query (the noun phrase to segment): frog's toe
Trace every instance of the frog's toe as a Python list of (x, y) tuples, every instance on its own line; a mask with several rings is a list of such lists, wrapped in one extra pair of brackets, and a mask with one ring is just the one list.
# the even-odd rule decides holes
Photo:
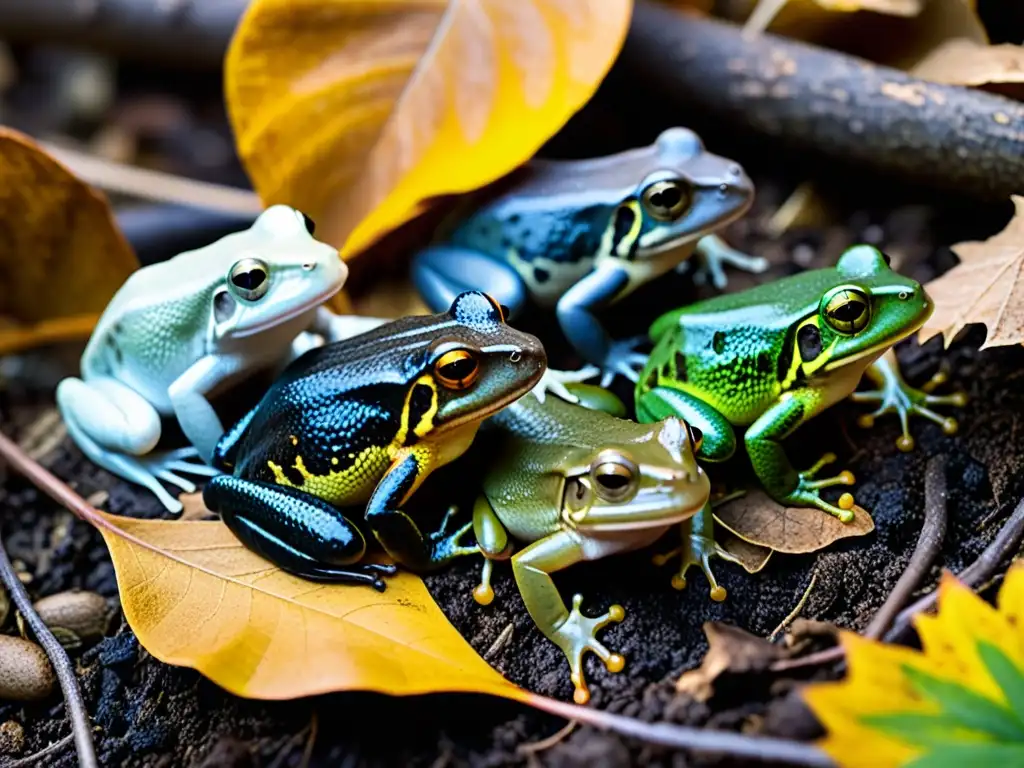
[(620, 375), (635, 383), (639, 378), (640, 372), (648, 361), (649, 355), (636, 352), (635, 348), (647, 341), (646, 337), (639, 336), (633, 338), (616, 342), (612, 344), (602, 365), (602, 372), (601, 387), (606, 388), (610, 385), (616, 375)]
[(574, 685), (574, 701), (581, 705), (589, 702), (590, 694), (583, 671), (583, 658), (586, 651), (591, 651), (603, 661), (609, 672), (620, 673), (626, 664), (623, 655), (610, 651), (596, 639), (596, 633), (609, 624), (622, 621), (625, 615), (624, 609), (618, 605), (612, 605), (607, 613), (595, 618), (588, 618), (581, 613), (582, 595), (576, 594), (573, 598), (572, 609), (567, 620), (551, 632), (550, 637), (563, 651), (570, 665), (572, 681)]
[(688, 584), (686, 574), (692, 566), (699, 566), (709, 583), (709, 594), (712, 600), (721, 603), (727, 596), (727, 590), (719, 584), (711, 567), (710, 561), (714, 557), (730, 562), (741, 563), (738, 559), (719, 546), (714, 540), (702, 535), (691, 534), (688, 546), (678, 548), (666, 553), (654, 556), (653, 561), (656, 566), (664, 565), (676, 556), (682, 557), (679, 569), (672, 577), (671, 584), (676, 590), (684, 590)]
[(913, 450), (915, 442), (910, 434), (909, 421), (911, 416), (919, 416), (938, 424), (947, 435), (954, 435), (958, 430), (957, 419), (939, 414), (927, 406), (940, 406), (963, 407), (967, 402), (967, 394), (961, 391), (943, 395), (931, 395), (932, 389), (948, 381), (945, 372), (938, 372), (920, 390), (909, 387), (896, 377), (887, 379), (881, 389), (854, 393), (850, 396), (854, 402), (879, 404), (877, 410), (858, 417), (858, 424), (863, 428), (869, 428), (873, 426), (877, 418), (888, 413), (895, 413), (900, 421), (901, 434), (896, 443), (899, 450), (906, 452)]
[(494, 561), (485, 556), (481, 572), (481, 579), (480, 583), (473, 591), (473, 597), (477, 603), (484, 606), (489, 605), (493, 602), (494, 596), (494, 592), (491, 583)]
[(447, 511), (438, 530), (426, 537), (430, 545), (431, 551), (431, 561), (437, 563), (443, 563), (455, 557), (479, 553), (480, 549), (476, 545), (468, 546), (462, 544), (460, 539), (472, 531), (473, 525), (471, 521), (459, 526), (456, 530), (451, 530), (453, 520), (457, 512), (457, 506), (451, 506)]
[(536, 386), (531, 391), (538, 401), (544, 403), (547, 394), (552, 394), (566, 401), (574, 404), (578, 403), (579, 398), (567, 389), (566, 384), (576, 384), (585, 382), (601, 373), (600, 369), (592, 365), (587, 365), (576, 371), (568, 371), (547, 369)]

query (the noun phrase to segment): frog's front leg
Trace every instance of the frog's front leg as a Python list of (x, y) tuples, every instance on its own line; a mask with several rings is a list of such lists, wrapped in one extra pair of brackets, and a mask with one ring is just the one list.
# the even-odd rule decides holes
[(710, 585), (710, 598), (715, 601), (724, 601), (728, 592), (717, 581), (710, 567), (710, 558), (715, 557), (731, 562), (739, 563), (739, 560), (718, 545), (714, 537), (714, 520), (710, 500), (698, 514), (680, 524), (681, 546), (669, 552), (654, 556), (653, 561), (655, 565), (662, 566), (677, 555), (681, 557), (680, 569), (672, 578), (671, 584), (675, 589), (682, 590), (687, 586), (686, 573), (693, 566), (699, 566), (707, 578)]
[(96, 378), (85, 381), (74, 377), (61, 380), (56, 392), (57, 404), (71, 437), (86, 456), (97, 465), (124, 479), (149, 489), (171, 513), (181, 512), (183, 505), (163, 488), (161, 480), (177, 486), (187, 493), (195, 491), (195, 484), (177, 474), (182, 472), (200, 475), (217, 474), (212, 468), (185, 460), (197, 456), (194, 447), (152, 454), (161, 436), (161, 421), (159, 413), (145, 398), (119, 381), (109, 378)]
[(689, 427), (698, 429), (701, 434), (697, 457), (702, 460), (716, 462), (726, 461), (734, 454), (736, 447), (736, 435), (732, 424), (713, 406), (681, 390), (668, 387), (655, 387), (640, 395), (636, 405), (638, 420), (644, 423), (652, 423), (673, 416), (682, 418)]
[(211, 462), (217, 443), (225, 431), (219, 417), (207, 398), (207, 394), (220, 384), (235, 378), (245, 371), (260, 365), (257, 356), (249, 359), (233, 355), (207, 355), (196, 362), (169, 386), (168, 395), (173, 409), (183, 432), (205, 462)]
[(727, 286), (728, 280), (723, 268), (723, 264), (728, 264), (738, 269), (756, 274), (762, 273), (768, 269), (769, 263), (766, 258), (750, 256), (732, 247), (719, 235), (706, 235), (696, 243), (695, 254), (700, 257), (701, 267), (694, 273), (694, 283), (703, 284), (709, 277), (714, 287), (721, 289)]
[(485, 557), (481, 575), (481, 582), (473, 591), (474, 600), (481, 605), (488, 605), (494, 600), (494, 593), (490, 583), (495, 560), (505, 560), (511, 556), (512, 545), (507, 532), (485, 495), (479, 496), (475, 503), (473, 513), (473, 529), (481, 554)]
[(485, 292), (507, 309), (506, 322), (518, 316), (527, 299), (527, 289), (521, 277), (510, 264), (471, 249), (444, 245), (435, 245), (422, 250), (414, 257), (412, 265), (412, 277), (417, 290), (432, 312), (443, 312), (450, 308), (458, 295), (466, 291), (476, 290)]
[(453, 506), (448, 510), (438, 531), (424, 536), (414, 521), (400, 508), (422, 482), (432, 469), (429, 448), (422, 444), (404, 450), (395, 460), (372, 494), (366, 510), (366, 520), (379, 542), (388, 554), (399, 563), (417, 572), (430, 571), (446, 564), (458, 556), (474, 554), (480, 550), (475, 546), (465, 546), (460, 543), (461, 538), (472, 529), (472, 523), (467, 523), (452, 532), (448, 530), (456, 510)]
[(560, 531), (530, 545), (512, 557), (513, 572), (525, 605), (531, 617), (543, 634), (562, 649), (570, 665), (572, 681), (575, 687), (574, 700), (580, 705), (590, 700), (583, 670), (583, 656), (588, 650), (600, 657), (610, 672), (620, 672), (626, 662), (621, 654), (611, 652), (596, 639), (597, 632), (609, 623), (621, 621), (626, 613), (620, 605), (612, 605), (607, 613), (596, 618), (588, 618), (581, 613), (582, 595), (575, 594), (571, 611), (567, 609), (550, 574), (587, 559), (579, 537), (567, 531)]
[(356, 565), (365, 552), (365, 541), (359, 529), (338, 510), (323, 500), (287, 487), (219, 474), (203, 490), (203, 501), (210, 510), (219, 513), (227, 526), (247, 547), (283, 570), (303, 578), (319, 582), (368, 584), (380, 592), (386, 589), (380, 574), (390, 575), (396, 572), (395, 566), (374, 564)]
[(638, 380), (640, 370), (647, 361), (648, 356), (635, 352), (635, 347), (647, 340), (645, 336), (614, 342), (593, 313), (609, 306), (629, 283), (629, 274), (623, 269), (606, 262), (600, 265), (572, 286), (558, 301), (556, 311), (559, 323), (568, 341), (589, 363), (600, 366), (603, 372), (601, 387), (607, 387), (616, 375), (621, 375), (634, 382)]
[(837, 485), (852, 485), (855, 481), (852, 472), (844, 471), (833, 477), (816, 480), (812, 479), (823, 466), (835, 460), (835, 454), (827, 453), (811, 468), (804, 472), (797, 472), (790, 463), (780, 442), (804, 422), (805, 415), (810, 409), (806, 401), (814, 395), (797, 391), (786, 395), (752, 424), (745, 435), (745, 444), (755, 472), (766, 491), (779, 503), (800, 506), (816, 507), (835, 516), (844, 523), (852, 522), (854, 501), (852, 494), (845, 493), (840, 497), (838, 506), (829, 503), (820, 497), (820, 489)]
[(955, 418), (944, 417), (927, 407), (931, 405), (948, 405), (961, 408), (968, 400), (965, 392), (957, 392), (947, 395), (931, 395), (931, 390), (947, 381), (946, 373), (939, 372), (919, 390), (909, 386), (902, 377), (894, 350), (890, 349), (867, 369), (866, 374), (880, 388), (873, 391), (852, 393), (851, 398), (854, 402), (869, 403), (879, 403), (879, 408), (872, 413), (863, 415), (857, 421), (864, 428), (871, 427), (877, 417), (894, 411), (900, 419), (902, 434), (895, 443), (900, 450), (906, 452), (913, 450), (914, 440), (909, 432), (908, 421), (910, 416), (916, 414), (939, 424), (947, 435), (954, 435), (959, 427)]

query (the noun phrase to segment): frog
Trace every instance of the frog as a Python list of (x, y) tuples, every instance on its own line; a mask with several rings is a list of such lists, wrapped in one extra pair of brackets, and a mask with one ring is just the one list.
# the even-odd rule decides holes
[[(747, 428), (743, 440), (755, 474), (767, 493), (780, 504), (817, 508), (847, 524), (853, 520), (855, 500), (847, 491), (833, 504), (820, 497), (822, 488), (854, 485), (854, 474), (845, 470), (826, 478), (816, 478), (820, 470), (837, 458), (830, 452), (804, 472), (794, 469), (781, 443), (803, 424), (854, 393), (865, 372), (882, 387), (859, 398), (882, 402), (882, 409), (896, 410), (904, 422), (912, 412), (939, 420), (948, 434), (956, 431), (956, 419), (938, 417), (926, 404), (963, 405), (964, 394), (938, 396), (915, 390), (891, 371), (899, 369), (892, 347), (919, 330), (934, 310), (934, 304), (921, 284), (892, 270), (890, 258), (876, 247), (861, 243), (845, 250), (834, 267), (805, 271), (734, 294), (716, 297), (662, 314), (649, 328), (654, 347), (634, 389), (637, 419), (649, 423), (676, 414), (703, 432), (699, 460), (716, 463), (730, 459), (737, 447), (736, 429)], [(685, 572), (692, 564), (700, 565), (714, 585), (707, 559), (723, 554), (714, 541), (710, 514), (693, 522), (700, 531), (683, 546), (683, 566), (675, 585), (685, 585)]]
[[(480, 198), (466, 201), (439, 230), (435, 242), (413, 256), (412, 281), (431, 311), (439, 311), (462, 289), (486, 290), (508, 308), (513, 322), (531, 305), (542, 311), (553, 311), (563, 335), (585, 363), (601, 372), (601, 386), (607, 386), (619, 373), (634, 382), (645, 357), (634, 352), (644, 337), (614, 341), (596, 315), (651, 281), (683, 265), (696, 250), (713, 274), (717, 286), (725, 286), (723, 262), (758, 273), (767, 268), (768, 261), (733, 250), (717, 232), (743, 215), (752, 204), (755, 187), (739, 163), (707, 151), (697, 133), (679, 126), (664, 130), (652, 144), (603, 157), (580, 160), (534, 159)], [(549, 379), (562, 379), (552, 370)]]
[[(461, 541), (472, 527), (471, 521), (452, 529), (456, 507), (449, 507), (437, 531), (425, 534), (403, 508), (432, 471), (451, 462), (468, 450), (482, 422), (530, 391), (540, 380), (548, 363), (540, 340), (507, 324), (502, 306), (484, 292), (470, 291), (458, 295), (446, 313), (402, 317), (352, 337), (310, 349), (287, 366), (257, 405), (225, 434), (217, 446), (213, 464), (223, 471), (203, 488), (203, 500), (245, 546), (284, 571), (313, 582), (369, 585), (381, 592), (387, 587), (382, 577), (395, 572), (395, 565), (423, 574), (478, 549)], [(363, 563), (367, 541), (360, 524), (368, 528), (393, 563)]]
[[(567, 387), (579, 403), (571, 403), (559, 397), (524, 397), (487, 420), (496, 448), (473, 511), (473, 531), (484, 560), (480, 584), (472, 594), (480, 605), (489, 605), (495, 597), (491, 582), (494, 562), (510, 559), (515, 580), (529, 614), (542, 633), (562, 650), (569, 663), (575, 701), (582, 705), (591, 698), (582, 665), (585, 652), (596, 653), (610, 672), (620, 672), (626, 663), (622, 654), (611, 652), (596, 636), (604, 626), (624, 620), (625, 610), (613, 604), (605, 614), (592, 619), (581, 612), (583, 597), (577, 593), (568, 609), (550, 575), (575, 564), (645, 547), (702, 509), (711, 493), (708, 477), (694, 459), (701, 435), (674, 415), (653, 424), (641, 424), (614, 416), (592, 401), (606, 395), (603, 389), (575, 382)], [(515, 542), (527, 544), (515, 552)]]
[[(208, 398), (219, 389), (241, 381), (257, 369), (281, 367), (294, 357), (293, 347), (342, 338), (383, 320), (337, 316), (323, 305), (343, 288), (348, 272), (336, 249), (314, 238), (315, 224), (307, 215), (289, 206), (273, 205), (258, 215), (249, 228), (133, 272), (109, 301), (89, 339), (80, 360), (80, 376), (63, 378), (56, 390), (57, 405), (71, 438), (90, 460), (111, 473), (150, 490), (170, 513), (180, 512), (183, 505), (162, 486), (161, 480), (191, 494), (197, 487), (184, 474), (209, 477), (218, 473), (208, 462), (225, 428)], [(162, 418), (176, 417), (189, 445), (169, 451), (155, 451), (162, 434)]]

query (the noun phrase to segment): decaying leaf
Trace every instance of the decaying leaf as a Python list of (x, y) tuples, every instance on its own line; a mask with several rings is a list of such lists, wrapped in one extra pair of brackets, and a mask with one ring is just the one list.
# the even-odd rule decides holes
[(82, 182), (27, 137), (9, 128), (0, 129), (0, 252), (0, 354), (7, 354), (40, 344), (88, 338), (102, 309), (127, 277), (138, 267), (138, 261), (117, 227), (105, 197)]
[(1024, 342), (1024, 231), (1024, 197), (1015, 195), (1011, 198), (1016, 209), (1013, 217), (1004, 230), (984, 241), (962, 242), (951, 247), (962, 262), (924, 287), (935, 303), (935, 310), (918, 335), (921, 342), (941, 332), (947, 346), (960, 330), (972, 323), (983, 323), (989, 330), (982, 348), (1018, 344)]
[(182, 512), (177, 519), (181, 521), (197, 521), (217, 519), (218, 515), (207, 508), (203, 500), (203, 495), (202, 491), (197, 491), (192, 493), (184, 493), (179, 495), (178, 499), (183, 506)]
[(993, 83), (1024, 83), (1024, 47), (1009, 44), (985, 45), (969, 39), (956, 38), (947, 41), (934, 50), (911, 70), (911, 74), (926, 80), (954, 85), (977, 86)]
[(386, 592), (347, 585), (323, 585), (287, 575), (244, 547), (221, 522), (146, 520), (119, 517), (93, 510), (89, 516), (102, 532), (115, 566), (123, 612), (142, 645), (155, 657), (167, 663), (195, 668), (232, 693), (252, 698), (282, 699), (340, 690), (371, 690), (396, 695), (446, 691), (482, 692), (522, 700), (529, 698), (527, 692), (508, 682), (473, 651), (432, 600), (421, 579), (404, 571), (389, 579)]
[(621, 48), (631, 12), (632, 0), (477, 0), (403, 4), (349, 0), (257, 0), (250, 5), (237, 28), (225, 62), (226, 98), (238, 151), (264, 204), (287, 203), (303, 210), (319, 222), (318, 235), (351, 257), (409, 218), (431, 197), (471, 190), (497, 179), (529, 159), (590, 97)]
[(773, 550), (745, 540), (726, 528), (720, 526), (715, 535), (717, 543), (726, 551), (738, 559), (740, 564), (748, 573), (753, 574), (759, 572), (767, 565)]
[(856, 517), (849, 523), (843, 523), (833, 516), (815, 508), (785, 507), (771, 499), (763, 490), (756, 490), (714, 509), (714, 515), (718, 522), (741, 539), (782, 553), (797, 554), (815, 552), (842, 538), (866, 535), (875, 529), (871, 515), (858, 506), (852, 507)]
[(677, 681), (676, 690), (691, 696), (697, 701), (706, 702), (714, 693), (713, 683), (725, 672), (737, 674), (765, 672), (773, 662), (786, 655), (786, 649), (737, 627), (719, 622), (704, 622), (703, 629), (709, 643), (709, 648), (698, 668), (685, 672)]
[(919, 615), (914, 619), (923, 651), (867, 640), (847, 631), (841, 634), (849, 672), (842, 682), (813, 684), (804, 691), (804, 698), (828, 732), (820, 745), (841, 766), (883, 768), (902, 766), (929, 766), (1024, 765), (1024, 565), (1017, 563), (1008, 571), (995, 609), (946, 572), (940, 583), (937, 615)]

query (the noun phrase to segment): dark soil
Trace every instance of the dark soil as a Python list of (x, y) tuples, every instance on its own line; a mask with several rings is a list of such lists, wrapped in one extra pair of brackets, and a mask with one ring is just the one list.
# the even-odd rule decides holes
[[(977, 556), (1020, 497), (1019, 469), (1024, 465), (1024, 436), (1018, 427), (1024, 408), (1024, 349), (1002, 348), (977, 352), (985, 334), (979, 328), (944, 352), (936, 338), (921, 348), (911, 341), (899, 349), (906, 376), (916, 384), (948, 365), (951, 383), (967, 390), (971, 402), (959, 412), (960, 434), (947, 438), (936, 425), (915, 420), (916, 450), (906, 455), (896, 450), (897, 423), (891, 415), (867, 431), (855, 426), (861, 407), (843, 403), (800, 430), (787, 446), (796, 465), (810, 465), (826, 449), (839, 453), (839, 465), (856, 473), (856, 500), (873, 514), (877, 529), (866, 537), (844, 540), (813, 556), (774, 556), (764, 571), (751, 577), (728, 563), (714, 566), (729, 595), (723, 604), (709, 600), (706, 582), (696, 573), (682, 593), (669, 587), (670, 566), (655, 568), (648, 551), (574, 568), (556, 577), (567, 599), (577, 590), (585, 596), (584, 610), (592, 616), (616, 602), (626, 607), (625, 621), (604, 631), (603, 640), (628, 659), (622, 674), (610, 675), (591, 657), (587, 666), (594, 706), (642, 719), (806, 738), (817, 736), (816, 725), (794, 694), (801, 679), (744, 679), (721, 685), (713, 698), (702, 704), (673, 691), (680, 672), (698, 665), (706, 648), (702, 622), (724, 620), (766, 637), (789, 614), (816, 577), (801, 615), (852, 629), (864, 628), (905, 568), (923, 517), (924, 468), (930, 456), (946, 455), (950, 521), (939, 564), (956, 572)], [(191, 670), (169, 667), (148, 656), (122, 621), (111, 636), (75, 655), (104, 766), (297, 766), (306, 751), (313, 766), (545, 764), (550, 766), (693, 765), (716, 761), (670, 752), (582, 728), (543, 752), (522, 749), (557, 732), (563, 721), (483, 696), (447, 695), (400, 699), (365, 693), (338, 694), (290, 702), (254, 702), (229, 695)], [(770, 165), (750, 146), (713, 132), (712, 149), (738, 158), (755, 174), (759, 195), (755, 213), (726, 233), (734, 244), (774, 260), (768, 279), (802, 268), (832, 264), (846, 245), (861, 240), (876, 242), (893, 255), (894, 266), (924, 282), (955, 264), (947, 244), (985, 236), (1001, 228), (1008, 212), (982, 212), (956, 201), (906, 207), (922, 194), (873, 182), (850, 191), (833, 227), (795, 231), (775, 242), (764, 234), (764, 221), (805, 176), (779, 157)], [(507, 567), (496, 568), (494, 604), (482, 609), (471, 599), (480, 561), (471, 559), (426, 580), (433, 595), (468, 641), (508, 678), (533, 691), (568, 700), (572, 691), (563, 655), (531, 625)], [(7, 476), (0, 488), (0, 531), (10, 556), (22, 565), (35, 598), (76, 587), (96, 590), (116, 605), (118, 589), (101, 535), (52, 503), (20, 477)], [(52, 409), (52, 388), (60, 376), (74, 370), (78, 350), (48, 350), (8, 366), (0, 393), (0, 429), (22, 440), (30, 426)], [(91, 466), (66, 438), (39, 459), (86, 497), (100, 490), (110, 494), (104, 508), (118, 514), (158, 518), (164, 511), (151, 496)], [(22, 723), (26, 738), (18, 757), (32, 754), (69, 733), (62, 702), (57, 693), (39, 705), (0, 704), (0, 720)], [(641, 332), (654, 316), (697, 295), (686, 277), (671, 277), (619, 308), (613, 326), (621, 336)], [(463, 492), (451, 470), (432, 477), (422, 497)], [(46, 758), (45, 765), (74, 766), (71, 744)], [(601, 152), (634, 141), (636, 131), (624, 130)], [(732, 272), (731, 290), (756, 279)], [(660, 126), (647, 125), (638, 140), (648, 141)], [(589, 124), (586, 113), (574, 124), (577, 134)], [(551, 353), (556, 368), (572, 363)], [(836, 668), (822, 668), (817, 675), (835, 677)], [(573, 142), (552, 142), (552, 154)]]

